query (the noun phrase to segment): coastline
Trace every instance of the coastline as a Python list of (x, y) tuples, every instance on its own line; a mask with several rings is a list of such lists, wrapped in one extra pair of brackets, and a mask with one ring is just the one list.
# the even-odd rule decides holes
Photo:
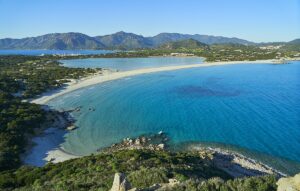
[(232, 176), (236, 178), (248, 176), (259, 176), (264, 175), (273, 174), (280, 177), (285, 177), (288, 175), (284, 173), (277, 170), (266, 164), (249, 157), (247, 157), (244, 155), (235, 151), (233, 151), (216, 147), (206, 147), (198, 146), (194, 145), (196, 146), (191, 146), (186, 149), (193, 151), (197, 151), (202, 155), (208, 155), (206, 154), (213, 156), (211, 160), (212, 160), (215, 165), (219, 168), (223, 170)]
[[(185, 65), (173, 66), (169, 66), (153, 68), (140, 69), (128, 71), (124, 71), (116, 72), (107, 71), (104, 73), (91, 76), (83, 78), (79, 80), (74, 80), (70, 83), (66, 84), (66, 86), (60, 88), (52, 91), (47, 92), (43, 94), (38, 98), (30, 100), (29, 102), (43, 105), (47, 104), (50, 100), (79, 89), (87, 87), (93, 85), (102, 83), (108, 81), (110, 81), (127, 77), (132, 76), (150, 73), (175, 70), (184, 69), (194, 68), (216, 66), (224, 65), (243, 64), (278, 64), (278, 60), (259, 60), (257, 61), (240, 61), (218, 62), (204, 62), (200, 64)], [(51, 150), (47, 152), (47, 156), (42, 160), (49, 161), (54, 163), (61, 162), (74, 158), (80, 157), (67, 152), (63, 148), (59, 146), (59, 147)], [(253, 160), (252, 158), (248, 160)]]
[(276, 64), (276, 60), (259, 60), (255, 61), (239, 61), (217, 62), (205, 62), (198, 64), (185, 65), (171, 66), (166, 66), (154, 68), (149, 68), (133, 70), (128, 71), (112, 72), (107, 72), (102, 74), (98, 74), (77, 80), (73, 81), (65, 86), (58, 89), (47, 92), (43, 94), (39, 97), (34, 99), (29, 100), (29, 102), (43, 105), (55, 98), (60, 96), (74, 91), (83, 88), (93, 85), (98, 84), (105, 82), (123, 78), (138, 75), (150, 73), (177, 70), (182, 69), (186, 69), (203, 67), (218, 66), (222, 65), (245, 64)]

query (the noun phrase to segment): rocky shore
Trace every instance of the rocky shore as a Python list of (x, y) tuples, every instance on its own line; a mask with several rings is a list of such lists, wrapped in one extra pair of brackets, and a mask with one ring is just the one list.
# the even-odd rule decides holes
[[(267, 165), (255, 160), (242, 155), (243, 154), (236, 153), (232, 151), (224, 150), (217, 148), (203, 147), (195, 146), (191, 146), (187, 148), (187, 151), (192, 152), (198, 152), (200, 158), (206, 159), (210, 161), (217, 167), (223, 170), (229, 174), (233, 177), (237, 178), (242, 177), (254, 176), (271, 175), (269, 174), (275, 175), (279, 177), (285, 177), (286, 175)], [(100, 152), (111, 152), (128, 149), (130, 150), (137, 149), (147, 149), (155, 151), (164, 150), (168, 150), (169, 146), (167, 145), (169, 140), (166, 134), (162, 132), (157, 133), (159, 134), (146, 135), (140, 136), (136, 138), (126, 138), (119, 143), (114, 144), (107, 148), (97, 150)]]
[[(272, 168), (267, 165), (253, 159), (244, 156), (238, 153), (222, 149), (217, 148), (203, 147), (190, 145), (187, 149), (187, 151), (197, 152), (199, 153), (199, 157), (204, 158), (210, 161), (219, 168), (223, 170), (229, 174), (234, 177), (257, 176), (272, 174), (281, 177), (287, 176), (286, 175)], [(156, 151), (168, 150), (169, 148), (168, 143), (169, 139), (165, 133), (161, 131), (156, 134), (152, 134), (144, 135), (134, 138), (124, 138), (120, 143), (116, 143), (106, 148), (98, 149), (97, 152), (109, 152), (107, 153), (123, 150), (146, 149)], [(72, 130), (76, 128), (73, 118), (70, 115), (70, 111), (64, 111), (60, 112), (56, 111), (51, 111), (52, 113), (48, 120), (52, 122), (51, 127), (66, 130)], [(46, 157), (44, 157), (44, 160), (55, 163), (70, 159), (80, 157), (65, 152), (58, 144), (56, 149), (48, 151)], [(80, 110), (80, 108), (75, 108), (74, 111)], [(33, 145), (31, 145), (30, 151)], [(38, 134), (42, 134), (41, 132)]]
[(198, 151), (201, 157), (201, 155), (205, 156), (209, 156), (212, 158), (210, 158), (217, 167), (223, 170), (229, 174), (234, 177), (259, 176), (271, 174), (281, 177), (283, 177), (287, 175), (267, 165), (253, 159), (247, 157), (241, 154), (226, 150), (218, 149), (220, 148), (202, 147), (196, 146), (192, 146), (187, 149), (193, 151)]

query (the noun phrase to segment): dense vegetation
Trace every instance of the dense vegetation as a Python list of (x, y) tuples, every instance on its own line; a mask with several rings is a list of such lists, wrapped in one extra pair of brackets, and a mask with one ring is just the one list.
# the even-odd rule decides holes
[(111, 153), (104, 153), (67, 161), (53, 165), (49, 164), (42, 168), (26, 167), (22, 167), (15, 171), (7, 171), (0, 174), (0, 188), (4, 189), (31, 190), (110, 190), (113, 180), (114, 172), (122, 172), (126, 174), (133, 187), (141, 188), (145, 188), (157, 183), (167, 183), (169, 178), (174, 178), (182, 182), (172, 190), (220, 190), (242, 190), (260, 190), (269, 191), (276, 190), (275, 177), (270, 176), (245, 179), (238, 179), (232, 180), (229, 175), (213, 166), (210, 160), (200, 158), (198, 152), (180, 153), (171, 153), (164, 151), (136, 150), (123, 150)]
[(23, 103), (20, 99), (16, 98), (9, 94), (0, 91), (0, 140), (0, 171), (13, 168), (20, 165), (20, 161), (19, 154), (23, 152), (26, 144), (26, 139), (25, 134), (34, 134), (34, 129), (38, 128), (45, 119), (45, 112), (38, 105), (27, 103)]
[(164, 191), (198, 191), (196, 190), (203, 191), (217, 191), (215, 190), (222, 191), (276, 191), (277, 189), (276, 183), (277, 179), (273, 176), (264, 176), (262, 177), (256, 177), (242, 178), (230, 180), (225, 181), (219, 178), (211, 178), (207, 180), (203, 181), (204, 180), (188, 180), (181, 183), (175, 186), (170, 189), (164, 189)]
[(203, 56), (207, 58), (208, 61), (231, 61), (250, 60), (250, 61), (255, 60), (273, 59), (277, 57), (276, 51), (261, 50), (259, 47), (254, 46), (250, 46), (235, 44), (216, 44), (211, 46), (210, 47), (210, 51), (203, 52)]
[(97, 70), (89, 69), (69, 68), (60, 66), (58, 62), (41, 57), (21, 56), (0, 56), (0, 90), (12, 94), (19, 93), (22, 98), (30, 98), (40, 94), (50, 89), (56, 88), (61, 86), (69, 80), (67, 79), (77, 79), (86, 75), (90, 73), (95, 73)]
[(27, 143), (27, 136), (34, 134), (35, 130), (41, 127), (41, 125), (47, 121), (46, 116), (50, 113), (44, 111), (39, 105), (23, 102), (22, 99), (27, 98), (31, 98), (44, 92), (50, 89), (60, 87), (70, 78), (78, 78), (97, 71), (96, 70), (74, 69), (63, 67), (56, 62), (42, 57), (20, 56), (1, 56), (0, 59), (0, 171), (18, 167), (20, 164), (20, 155), (24, 150)]

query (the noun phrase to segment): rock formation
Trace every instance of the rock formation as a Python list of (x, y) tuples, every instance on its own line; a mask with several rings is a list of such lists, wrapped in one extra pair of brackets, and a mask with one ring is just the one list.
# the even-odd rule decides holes
[(277, 183), (278, 186), (277, 191), (300, 191), (300, 173), (298, 174), (293, 177), (284, 178), (280, 178)]
[(114, 177), (114, 179), (112, 187), (110, 191), (148, 191), (165, 190), (165, 189), (169, 190), (174, 186), (180, 183), (179, 182), (179, 181), (175, 179), (169, 179), (169, 183), (157, 183), (147, 188), (141, 189), (135, 188), (131, 188), (131, 184), (127, 180), (124, 174), (122, 173), (116, 173)]
[(127, 180), (124, 174), (120, 173), (116, 173), (114, 177), (114, 179), (112, 187), (110, 191), (129, 191), (131, 189), (131, 185), (130, 184)]

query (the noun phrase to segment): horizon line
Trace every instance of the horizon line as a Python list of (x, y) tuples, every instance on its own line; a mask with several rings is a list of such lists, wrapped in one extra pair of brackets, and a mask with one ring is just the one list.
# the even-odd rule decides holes
[(189, 33), (171, 32), (161, 32), (154, 35), (148, 36), (145, 35), (132, 32), (127, 32), (123, 30), (118, 31), (107, 34), (93, 35), (91, 35), (81, 32), (76, 32), (72, 31), (68, 32), (52, 32), (36, 35), (21, 37), (15, 38), (17, 37), (0, 37), (0, 40), (7, 39), (20, 39), (29, 38), (33, 38), (50, 34), (64, 34), (73, 33), (82, 34), (90, 37), (105, 36), (123, 32), (124, 33), (138, 35), (147, 38), (153, 37), (163, 33), (172, 34), (192, 35), (199, 35), (216, 37), (235, 38), (248, 41), (250, 42), (259, 44), (260, 43), (271, 43), (278, 42), (276, 43), (283, 42), (289, 42), (298, 39), (300, 39), (300, 37), (294, 38), (287, 41), (260, 41), (260, 42), (249, 40), (245, 38), (237, 37), (233, 36), (229, 37), (229, 36), (218, 35), (214, 35), (195, 33), (193, 34)]

